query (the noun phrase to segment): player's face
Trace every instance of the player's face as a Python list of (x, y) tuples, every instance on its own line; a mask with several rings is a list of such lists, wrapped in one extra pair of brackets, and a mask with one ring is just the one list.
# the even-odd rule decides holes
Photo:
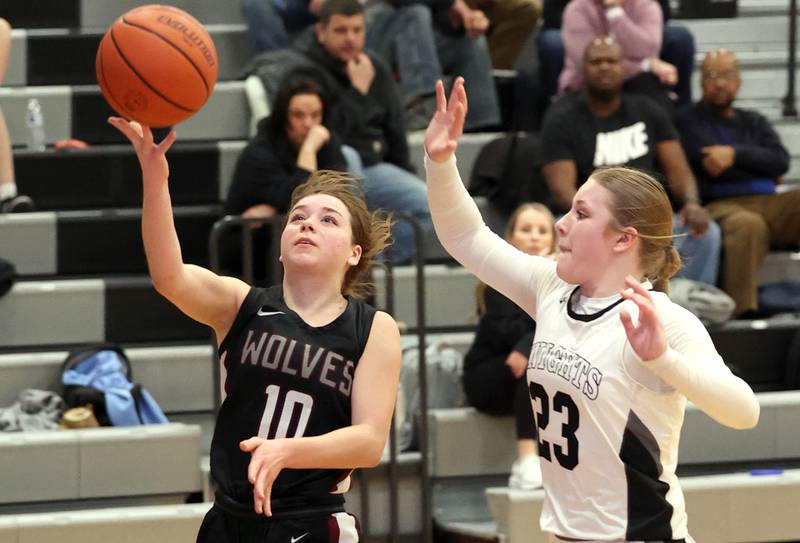
[(344, 62), (357, 59), (364, 48), (365, 40), (365, 22), (363, 14), (359, 14), (350, 16), (338, 14), (331, 16), (327, 24), (317, 24), (316, 28), (317, 38), (330, 55)]
[(611, 193), (590, 178), (577, 192), (571, 210), (559, 220), (556, 226), (559, 238), (559, 252), (557, 260), (557, 272), (560, 278), (571, 284), (582, 285), (590, 285), (604, 273), (612, 256), (612, 249), (619, 234), (617, 230), (611, 227), (613, 217), (610, 211)]
[(343, 202), (337, 198), (326, 194), (314, 194), (301, 199), (290, 211), (287, 223), (281, 237), (281, 260), (285, 266), (314, 267), (320, 270), (344, 274), (347, 268), (358, 263), (361, 252), (360, 246), (353, 244), (349, 211)]
[(289, 102), (287, 114), (287, 124), (286, 128), (287, 136), (297, 149), (302, 146), (312, 127), (321, 124), (323, 113), (323, 105), (319, 96), (315, 94), (299, 94), (292, 97)]
[(527, 209), (518, 215), (511, 236), (510, 242), (517, 248), (529, 254), (543, 256), (549, 254), (553, 245), (554, 231), (549, 217), (535, 209)]

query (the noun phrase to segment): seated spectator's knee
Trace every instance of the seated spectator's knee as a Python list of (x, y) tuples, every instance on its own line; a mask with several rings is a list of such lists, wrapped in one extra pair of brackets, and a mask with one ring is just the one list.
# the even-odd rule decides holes
[(430, 9), (427, 5), (421, 4), (411, 4), (395, 11), (396, 15), (397, 16), (410, 22), (411, 21), (425, 25), (432, 25), (432, 17)]
[(564, 52), (564, 46), (560, 31), (559, 29), (541, 29), (537, 37), (537, 45), (539, 52), (539, 56), (542, 58), (563, 58)]
[(769, 237), (769, 228), (764, 218), (758, 213), (751, 211), (742, 209), (732, 214), (726, 218), (723, 224), (724, 232), (725, 237), (734, 236), (739, 239), (745, 238), (754, 239), (763, 239), (767, 240)]

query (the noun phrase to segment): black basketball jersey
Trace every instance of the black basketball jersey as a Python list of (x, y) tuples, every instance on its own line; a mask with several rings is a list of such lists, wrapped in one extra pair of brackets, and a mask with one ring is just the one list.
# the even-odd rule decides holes
[[(240, 441), (256, 436), (271, 439), (321, 435), (351, 425), (351, 395), (356, 367), (366, 345), (376, 310), (362, 301), (349, 298), (345, 311), (331, 323), (321, 327), (311, 327), (285, 304), (281, 285), (266, 289), (252, 288), (243, 302), (228, 334), (220, 346), (221, 383), (224, 400), (219, 411), (211, 447), (211, 472), (219, 491), (239, 504), (253, 506), (252, 487), (246, 476), (251, 454), (240, 450)], [(347, 491), (350, 469), (283, 469), (273, 485), (271, 497), (273, 510), (319, 503), (344, 502), (340, 494)]]

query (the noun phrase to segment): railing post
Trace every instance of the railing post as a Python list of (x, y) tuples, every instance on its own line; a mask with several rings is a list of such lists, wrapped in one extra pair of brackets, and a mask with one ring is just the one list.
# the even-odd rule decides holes
[(788, 117), (797, 117), (798, 113), (796, 108), (795, 95), (796, 63), (797, 5), (796, 0), (790, 0), (789, 11), (788, 61), (787, 86), (787, 93), (783, 100), (783, 116)]

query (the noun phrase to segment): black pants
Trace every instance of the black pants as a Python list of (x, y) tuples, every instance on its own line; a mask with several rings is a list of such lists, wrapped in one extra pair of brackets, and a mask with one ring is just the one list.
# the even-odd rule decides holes
[(474, 407), (479, 411), (490, 415), (499, 416), (515, 414), (517, 439), (536, 439), (536, 432), (532, 408), (526, 377), (515, 378), (510, 369), (505, 364), (505, 357), (486, 360), (464, 371), (463, 378), (464, 391), (468, 404)]
[(272, 517), (238, 516), (222, 510), (216, 503), (206, 515), (197, 536), (197, 543), (354, 543), (360, 540), (360, 529), (356, 517), (345, 512), (329, 513), (299, 512), (289, 515), (276, 515)]

